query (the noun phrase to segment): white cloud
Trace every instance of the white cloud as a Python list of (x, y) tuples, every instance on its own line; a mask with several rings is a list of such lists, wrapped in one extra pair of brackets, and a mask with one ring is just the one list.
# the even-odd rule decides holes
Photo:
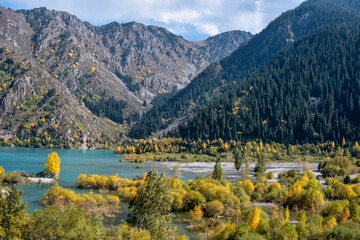
[(123, 22), (136, 21), (146, 24), (159, 24), (173, 31), (178, 34), (187, 34), (189, 37), (203, 34), (212, 35), (225, 31), (236, 30), (242, 30), (256, 33), (262, 30), (270, 21), (274, 19), (283, 12), (299, 5), (303, 0), (130, 0), (38, 0), (0, 0), (0, 5), (16, 9), (26, 8), (25, 9), (44, 6), (50, 9), (61, 10), (66, 11), (77, 16), (81, 19), (96, 25), (100, 25), (115, 21)]
[(185, 9), (180, 11), (166, 12), (160, 12), (160, 19), (156, 19), (163, 22), (167, 24), (174, 23), (189, 23), (193, 22), (197, 20), (201, 17), (201, 15), (198, 11), (189, 9)]
[(215, 35), (220, 33), (218, 27), (216, 25), (212, 24), (202, 24), (198, 26), (197, 25), (197, 29), (198, 29), (200, 33), (202, 33), (210, 35)]

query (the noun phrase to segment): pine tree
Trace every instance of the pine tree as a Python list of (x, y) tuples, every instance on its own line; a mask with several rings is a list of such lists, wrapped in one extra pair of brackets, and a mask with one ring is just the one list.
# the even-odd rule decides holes
[(139, 188), (136, 201), (136, 205), (133, 210), (128, 216), (127, 222), (134, 226), (148, 230), (151, 234), (154, 239), (167, 239), (167, 235), (170, 231), (170, 219), (165, 215), (171, 211), (171, 202), (172, 200), (170, 188), (170, 183), (163, 175), (159, 177), (156, 170), (151, 170), (147, 175), (145, 179), (145, 183)]
[(217, 156), (216, 159), (216, 163), (215, 163), (213, 172), (212, 177), (213, 179), (221, 181), (223, 180), (223, 170), (221, 166), (221, 161), (220, 156)]
[(242, 165), (242, 153), (238, 148), (234, 155), (235, 163), (235, 167), (237, 171), (239, 171)]

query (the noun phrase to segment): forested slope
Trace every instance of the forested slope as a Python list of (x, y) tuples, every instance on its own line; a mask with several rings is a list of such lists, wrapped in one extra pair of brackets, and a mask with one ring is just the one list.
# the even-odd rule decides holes
[(219, 100), (214, 102), (191, 120), (188, 124), (182, 125), (172, 134), (183, 138), (204, 139), (262, 139), (267, 141), (290, 142), (320, 141), (346, 138), (350, 140), (358, 140), (360, 136), (360, 34), (359, 28), (352, 28), (341, 25), (324, 27), (314, 32), (309, 36), (296, 42), (287, 50), (281, 52), (277, 57), (247, 80), (242, 82), (236, 89), (226, 94)]
[(173, 96), (170, 96), (162, 101), (158, 101), (154, 108), (143, 116), (142, 120), (135, 124), (129, 134), (133, 138), (144, 138), (170, 124), (175, 118), (187, 115), (197, 111), (208, 104), (214, 99), (234, 86), (250, 75), (278, 54), (280, 50), (290, 45), (297, 40), (305, 36), (314, 30), (322, 26), (330, 24), (339, 24), (352, 25), (359, 20), (359, 5), (356, 1), (320, 0), (315, 0), (311, 1), (307, 1), (295, 9), (284, 13), (268, 25), (263, 31), (241, 46), (227, 58), (223, 59), (220, 63), (211, 65), (196, 78), (185, 88)]

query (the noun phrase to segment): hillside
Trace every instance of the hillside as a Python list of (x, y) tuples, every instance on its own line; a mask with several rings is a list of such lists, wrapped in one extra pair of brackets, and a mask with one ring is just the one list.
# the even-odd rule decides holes
[(179, 127), (178, 131), (174, 131), (172, 135), (193, 139), (214, 139), (221, 138), (225, 140), (237, 139), (246, 140), (262, 139), (268, 142), (273, 141), (288, 143), (321, 142), (336, 139), (340, 141), (343, 137), (348, 140), (357, 141), (360, 137), (360, 119), (358, 113), (360, 109), (360, 71), (359, 67), (360, 61), (360, 30), (346, 27), (341, 25), (325, 27), (316, 31), (309, 36), (294, 43), (290, 49), (281, 52), (277, 57), (248, 79), (244, 81), (234, 90), (226, 94), (219, 100), (211, 104), (186, 124)]
[(307, 35), (312, 31), (324, 25), (340, 23), (351, 25), (358, 20), (359, 11), (358, 4), (353, 1), (321, 0), (314, 0), (305, 2), (295, 9), (284, 13), (268, 25), (265, 29), (235, 51), (229, 56), (217, 63), (211, 65), (195, 78), (186, 88), (156, 105), (153, 109), (145, 114), (141, 121), (134, 125), (129, 134), (133, 138), (145, 138), (153, 133), (165, 128), (174, 121), (179, 118), (181, 119), (185, 116), (189, 118), (195, 113), (228, 90), (232, 88), (250, 75), (278, 54), (282, 49), (287, 47), (297, 40)]
[[(163, 28), (133, 22), (125, 24), (113, 23), (98, 27), (93, 26), (65, 12), (52, 11), (45, 8), (16, 11), (0, 8), (0, 45), (3, 62), (11, 61), (17, 66), (20, 62), (22, 74), (15, 76), (6, 67), (2, 69), (7, 78), (14, 78), (14, 83), (7, 84), (8, 92), (0, 98), (2, 109), (0, 120), (1, 135), (7, 138), (17, 135), (21, 141), (27, 141), (29, 135), (19, 134), (23, 130), (22, 125), (35, 121), (43, 112), (38, 105), (39, 111), (12, 112), (14, 108), (44, 89), (43, 96), (49, 89), (56, 89), (56, 100), (51, 102), (53, 124), (62, 124), (61, 132), (51, 139), (73, 139), (73, 134), (71, 129), (75, 128), (74, 118), (85, 132), (73, 141), (80, 145), (91, 135), (93, 140), (97, 139), (103, 144), (96, 135), (103, 135), (109, 140), (119, 139), (119, 130), (138, 119), (141, 113), (151, 108), (151, 104), (145, 104), (158, 95), (185, 87), (196, 75), (213, 61), (217, 61), (231, 52), (253, 35), (239, 31), (224, 33), (202, 42), (189, 42)], [(64, 103), (64, 99), (69, 99), (71, 112), (59, 110), (70, 106)], [(44, 133), (36, 128), (31, 137)], [(29, 78), (32, 84), (24, 85), (23, 78)], [(22, 62), (34, 67), (25, 69)], [(57, 146), (65, 146), (63, 142)], [(217, 57), (212, 57), (216, 51)], [(47, 146), (43, 143), (37, 146)]]
[(199, 73), (212, 62), (218, 61), (229, 54), (244, 42), (252, 37), (251, 34), (239, 31), (223, 33), (201, 42), (190, 42), (185, 40), (181, 37), (175, 35), (163, 28), (152, 26), (147, 26), (134, 22), (126, 24), (111, 23), (96, 29), (97, 34), (101, 35), (104, 46), (107, 47), (110, 54), (104, 54), (105, 59), (103, 61), (108, 63), (109, 69), (125, 82), (129, 89), (134, 92), (142, 99), (150, 101), (157, 94), (184, 88)]
[[(45, 67), (49, 69), (74, 92), (78, 92), (87, 88), (89, 92), (98, 94), (106, 90), (107, 95), (120, 96), (129, 103), (131, 112), (135, 112), (139, 108), (138, 104), (145, 100), (149, 102), (152, 98), (160, 92), (165, 92), (183, 88), (200, 72), (212, 62), (221, 59), (233, 51), (242, 43), (253, 36), (249, 33), (238, 31), (221, 34), (210, 41), (206, 40), (200, 45), (196, 42), (189, 42), (163, 28), (152, 26), (147, 26), (134, 22), (120, 24), (115, 22), (99, 27), (93, 26), (65, 12), (52, 11), (45, 8), (29, 10), (21, 10), (16, 13), (3, 10), (4, 28), (10, 29), (7, 25), (15, 25), (17, 20), (25, 17), (25, 23), (16, 29), (28, 28), (32, 31), (31, 38), (19, 44), (14, 43), (11, 39), (19, 39), (22, 31), (10, 30), (11, 37), (8, 48), (20, 46), (22, 51), (18, 53), (34, 57), (39, 61), (44, 61)], [(92, 77), (88, 76), (90, 66), (97, 68)], [(212, 57), (215, 50), (218, 57)], [(110, 86), (105, 88), (103, 82)], [(87, 70), (83, 65), (87, 66)]]
[(108, 141), (113, 141), (120, 135), (123, 130), (115, 123), (107, 119), (94, 116), (84, 105), (79, 104), (79, 100), (75, 98), (73, 94), (41, 67), (34, 62), (30, 61), (6, 48), (0, 48), (0, 127), (0, 145), (4, 144), (8, 141), (17, 146), (50, 147), (82, 148), (91, 147), (102, 146)]

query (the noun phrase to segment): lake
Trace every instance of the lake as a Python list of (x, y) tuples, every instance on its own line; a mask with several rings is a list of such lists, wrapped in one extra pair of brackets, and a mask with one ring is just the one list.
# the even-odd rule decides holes
[[(173, 162), (157, 162), (131, 163), (127, 161), (120, 162), (121, 155), (114, 154), (112, 150), (80, 150), (58, 149), (26, 148), (22, 148), (0, 147), (0, 165), (4, 167), (5, 171), (21, 170), (30, 173), (36, 173), (43, 170), (44, 168), (47, 155), (53, 151), (57, 152), (61, 160), (60, 175), (59, 185), (65, 188), (70, 188), (78, 193), (89, 191), (87, 190), (77, 189), (75, 185), (75, 181), (78, 175), (83, 173), (88, 174), (95, 174), (111, 176), (117, 173), (119, 177), (132, 179), (145, 171), (147, 172), (153, 169), (158, 170), (159, 174), (163, 172), (170, 177), (174, 166), (179, 165), (182, 173), (181, 180), (186, 181), (189, 179), (194, 179), (199, 175), (205, 176), (213, 170), (214, 163), (208, 162), (181, 163)], [(32, 211), (41, 207), (37, 203), (53, 184), (28, 184), (16, 186), (23, 191), (23, 201), (28, 203), (29, 210)], [(222, 165), (224, 172), (224, 178), (230, 181), (236, 181), (240, 180), (241, 174), (235, 170), (233, 163), (223, 161)], [(272, 163), (266, 172), (273, 171), (275, 178), (278, 173), (292, 169), (300, 169), (299, 163)], [(310, 164), (313, 172), (318, 175), (317, 164)], [(250, 167), (251, 174), (255, 166), (254, 162)], [(144, 169), (138, 169), (133, 167), (142, 165)]]
[[(21, 170), (30, 173), (36, 173), (44, 169), (47, 155), (53, 151), (57, 152), (61, 160), (59, 185), (65, 188), (71, 189), (78, 193), (85, 193), (90, 190), (77, 189), (75, 185), (75, 181), (78, 175), (83, 173), (88, 174), (95, 174), (111, 176), (117, 173), (119, 177), (132, 179), (145, 171), (147, 172), (153, 169), (158, 170), (159, 174), (163, 172), (170, 177), (174, 166), (179, 165), (182, 173), (181, 180), (186, 181), (189, 179), (194, 179), (199, 175), (205, 176), (213, 170), (214, 163), (208, 162), (181, 163), (173, 162), (157, 162), (131, 163), (127, 161), (120, 162), (121, 155), (114, 154), (113, 150), (79, 150), (57, 149), (23, 148), (0, 147), (0, 165), (4, 167), (5, 171)], [(23, 190), (23, 201), (28, 203), (29, 211), (33, 211), (42, 207), (37, 203), (53, 184), (28, 184), (16, 186), (18, 189)], [(240, 173), (235, 170), (234, 163), (225, 162), (221, 164), (224, 171), (224, 178), (230, 181), (239, 181), (241, 176)], [(295, 163), (273, 163), (266, 171), (273, 171), (275, 176), (279, 173), (291, 169), (299, 169), (299, 164)], [(126, 219), (129, 210), (125, 204), (121, 203), (121, 212), (115, 219), (110, 219), (109, 223), (117, 224)], [(192, 239), (196, 238), (194, 233), (185, 229), (186, 224), (177, 223), (178, 229), (181, 233), (188, 235)], [(310, 164), (313, 171), (316, 173), (317, 164)], [(250, 164), (250, 170), (252, 174), (255, 164)], [(144, 169), (138, 169), (133, 167), (142, 165)]]
[[(214, 163), (210, 162), (179, 163), (177, 162), (157, 162), (131, 163), (125, 160), (122, 162), (118, 161), (122, 156), (113, 153), (113, 150), (80, 150), (58, 149), (26, 148), (22, 148), (0, 147), (0, 165), (4, 167), (5, 171), (21, 170), (30, 173), (36, 173), (43, 170), (44, 168), (47, 155), (53, 151), (57, 152), (61, 160), (59, 185), (65, 188), (70, 188), (78, 192), (86, 192), (87, 190), (76, 189), (75, 182), (77, 176), (83, 173), (88, 174), (96, 174), (110, 176), (117, 173), (119, 177), (127, 178), (131, 179), (142, 174), (142, 172), (156, 169), (159, 173), (163, 172), (170, 177), (174, 166), (179, 165), (182, 173), (181, 180), (186, 181), (189, 179), (194, 179), (199, 175), (205, 176), (213, 170)], [(29, 184), (25, 185), (19, 185), (18, 188), (24, 191), (23, 196), (23, 201), (28, 203), (29, 210), (32, 211), (40, 207), (36, 203), (47, 191), (51, 186), (51, 184)], [(236, 181), (241, 180), (241, 174), (234, 167), (234, 163), (228, 162), (223, 162), (222, 165), (224, 172), (224, 178), (230, 181)], [(278, 173), (292, 169), (302, 169), (298, 163), (273, 163), (265, 170), (274, 172), (275, 179)], [(318, 175), (317, 164), (310, 164), (312, 171)], [(253, 162), (250, 167), (251, 176), (255, 165)], [(144, 167), (141, 169), (133, 168), (140, 165)]]
[[(167, 176), (171, 175), (174, 164), (151, 162), (141, 163), (143, 164), (130, 163), (126, 161), (120, 162), (121, 155), (117, 155), (111, 150), (79, 150), (57, 149), (23, 148), (0, 147), (0, 165), (3, 166), (6, 172), (16, 170), (20, 170), (29, 173), (36, 173), (44, 169), (47, 155), (53, 151), (57, 152), (61, 160), (59, 185), (65, 188), (71, 189), (78, 193), (85, 193), (90, 190), (77, 189), (75, 185), (75, 181), (78, 175), (82, 173), (89, 174), (95, 174), (111, 176), (117, 173), (119, 177), (129, 178), (131, 179), (141, 174), (142, 172), (157, 169), (159, 173), (164, 172)], [(23, 201), (28, 203), (29, 212), (43, 207), (37, 203), (53, 184), (27, 184), (17, 186), (18, 189), (23, 190)], [(121, 212), (116, 218), (106, 219), (105, 224), (117, 224), (126, 219), (129, 210), (126, 204), (121, 203)], [(176, 224), (180, 232), (189, 236), (190, 239), (195, 239), (195, 233), (188, 231), (180, 224)], [(186, 180), (191, 178), (195, 178), (198, 173), (193, 171), (183, 172), (182, 180)], [(144, 169), (137, 169), (132, 167), (143, 165)], [(213, 165), (211, 162), (207, 164)]]
[[(139, 175), (143, 172), (153, 169), (157, 169), (159, 173), (164, 172), (167, 176), (171, 176), (172, 169), (176, 164), (170, 163), (148, 162), (140, 164), (136, 163), (130, 163), (126, 161), (120, 162), (121, 155), (114, 154), (112, 150), (79, 150), (57, 149), (23, 148), (0, 147), (0, 165), (3, 166), (6, 172), (16, 170), (20, 170), (29, 173), (36, 173), (43, 170), (44, 168), (47, 155), (53, 151), (57, 152), (61, 160), (59, 185), (65, 188), (70, 188), (78, 192), (86, 192), (87, 190), (76, 189), (75, 185), (75, 181), (78, 175), (82, 173), (89, 174), (95, 174), (111, 176), (117, 173), (119, 177), (127, 178), (131, 179)], [(37, 203), (53, 184), (27, 184), (16, 186), (23, 191), (23, 201), (28, 203), (29, 210), (32, 211), (40, 207)], [(191, 178), (195, 178), (198, 172), (190, 171), (185, 171), (182, 176), (182, 180), (187, 180)], [(132, 167), (143, 165), (143, 169), (137, 169)], [(212, 162), (206, 164), (213, 166)]]

